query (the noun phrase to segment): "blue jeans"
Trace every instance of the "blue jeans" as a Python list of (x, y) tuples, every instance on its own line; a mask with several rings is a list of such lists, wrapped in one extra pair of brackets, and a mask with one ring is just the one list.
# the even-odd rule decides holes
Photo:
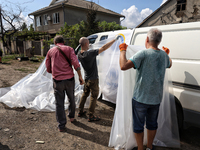
[(159, 108), (160, 104), (155, 105), (151, 105), (140, 103), (132, 99), (132, 105), (133, 121), (133, 131), (136, 133), (142, 133), (144, 130), (144, 125), (146, 120), (146, 128), (149, 130), (156, 130), (158, 128), (157, 117), (158, 119)]

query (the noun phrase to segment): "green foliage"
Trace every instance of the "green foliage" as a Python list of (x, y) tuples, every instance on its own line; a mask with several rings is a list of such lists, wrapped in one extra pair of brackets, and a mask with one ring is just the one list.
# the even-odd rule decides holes
[[(70, 26), (65, 23), (64, 27), (61, 27), (61, 30), (56, 34), (59, 35), (63, 35), (64, 39), (68, 41), (68, 45), (74, 48), (79, 44), (79, 39), (82, 37), (86, 37), (92, 34), (100, 32), (111, 31), (116, 30), (125, 29), (127, 28), (124, 28), (120, 25), (115, 22), (107, 23), (106, 21), (100, 22), (92, 22), (95, 24), (89, 24), (89, 23), (85, 21), (81, 21), (80, 23)], [(51, 39), (52, 41), (54, 40), (52, 39)]]
[(120, 25), (115, 22), (108, 23), (105, 21), (101, 22), (98, 22), (98, 27), (100, 32), (111, 31), (116, 30), (127, 29), (125, 28), (124, 28)]
[(20, 56), (21, 55), (17, 55), (13, 54), (15, 55), (6, 55), (2, 57), (2, 62), (5, 62), (3, 63), (8, 62), (12, 60), (17, 59), (15, 58)]
[(21, 30), (24, 31), (24, 30), (28, 30), (27, 25), (24, 21), (21, 27)]
[(34, 30), (33, 24), (32, 23), (29, 27), (29, 31), (33, 32)]
[(14, 34), (14, 36), (18, 38), (18, 39), (22, 38), (20, 39), (31, 40), (39, 40), (44, 39), (44, 36), (48, 36), (48, 33), (46, 32), (37, 31), (25, 29), (23, 31), (19, 31)]
[(86, 37), (92, 34), (100, 32), (111, 31), (116, 30), (125, 29), (127, 28), (124, 28), (120, 25), (115, 22), (107, 23), (106, 21), (100, 22), (97, 19), (96, 21), (97, 9), (95, 9), (93, 4), (91, 1), (91, 5), (88, 8), (87, 16), (87, 20), (85, 21), (81, 21), (80, 23), (70, 26), (65, 23), (64, 27), (61, 27), (61, 30), (56, 34), (59, 35), (63, 35), (63, 36), (67, 41), (68, 45), (74, 48), (79, 44), (79, 39), (82, 37)]

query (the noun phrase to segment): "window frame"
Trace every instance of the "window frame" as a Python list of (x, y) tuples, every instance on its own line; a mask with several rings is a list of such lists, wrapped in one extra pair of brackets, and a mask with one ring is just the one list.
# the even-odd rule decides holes
[(41, 15), (39, 16), (37, 16), (36, 19), (36, 25), (37, 27), (42, 26), (42, 19)]
[[(187, 2), (187, 0), (184, 1), (186, 2), (179, 2), (179, 0), (177, 0), (176, 11), (177, 12), (182, 12), (186, 10)], [(185, 6), (185, 9), (183, 9), (183, 6)]]
[(60, 23), (60, 19), (59, 12), (56, 12), (52, 14), (53, 22), (53, 24), (57, 24)]
[(48, 15), (46, 14), (44, 14), (43, 16), (44, 22), (43, 20), (44, 25), (48, 25), (48, 20), (47, 19)]
[(108, 35), (103, 35), (100, 37), (100, 41), (105, 40), (108, 38)]

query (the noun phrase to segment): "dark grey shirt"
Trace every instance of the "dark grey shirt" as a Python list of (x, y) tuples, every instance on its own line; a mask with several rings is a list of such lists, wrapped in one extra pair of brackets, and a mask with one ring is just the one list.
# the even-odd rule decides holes
[(99, 49), (94, 49), (96, 50), (92, 50), (86, 51), (82, 53), (80, 52), (82, 51), (79, 51), (78, 56), (78, 58), (82, 65), (84, 69), (85, 73), (85, 80), (89, 80), (98, 79), (98, 72), (96, 60), (96, 56), (98, 55), (99, 51)]

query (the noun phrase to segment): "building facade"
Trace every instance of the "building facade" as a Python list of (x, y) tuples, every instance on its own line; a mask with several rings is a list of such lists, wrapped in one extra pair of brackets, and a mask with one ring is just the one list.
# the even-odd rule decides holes
[(140, 27), (155, 26), (160, 25), (173, 24), (180, 23), (193, 22), (200, 21), (200, 0), (168, 0), (160, 7), (145, 19), (143, 19), (145, 20), (136, 27)]
[(52, 1), (49, 6), (36, 11), (29, 14), (29, 16), (32, 15), (34, 16), (34, 22), (36, 31), (41, 31), (48, 32), (51, 34), (55, 34), (56, 32), (60, 30), (60, 28), (64, 26), (65, 22), (69, 25), (73, 25), (77, 23), (81, 23), (79, 22), (87, 19), (87, 12), (91, 5), (93, 6), (93, 9), (97, 10), (97, 14), (96, 19), (100, 21), (112, 22), (114, 21), (118, 24), (120, 24), (120, 18), (125, 18), (125, 16), (104, 8), (99, 5), (95, 3), (84, 0), (52, 0)]

